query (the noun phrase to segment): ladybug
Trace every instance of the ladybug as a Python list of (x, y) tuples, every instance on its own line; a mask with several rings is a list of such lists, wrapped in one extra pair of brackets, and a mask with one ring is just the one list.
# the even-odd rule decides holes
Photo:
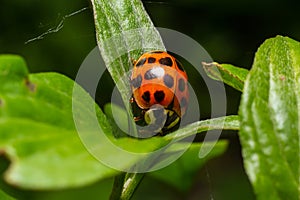
[(174, 130), (178, 129), (181, 119), (186, 112), (189, 98), (188, 83), (188, 77), (181, 63), (171, 55), (164, 51), (152, 51), (143, 54), (134, 64), (130, 80), (131, 80), (132, 97), (130, 101), (133, 113), (134, 120), (138, 126), (140, 135), (145, 135), (150, 134), (151, 136), (159, 134), (164, 135)]

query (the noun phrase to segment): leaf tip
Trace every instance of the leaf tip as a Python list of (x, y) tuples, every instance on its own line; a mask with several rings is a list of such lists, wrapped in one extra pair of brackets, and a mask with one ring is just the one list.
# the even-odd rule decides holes
[(28, 75), (28, 71), (27, 66), (25, 61), (21, 56), (12, 54), (2, 54), (4, 55), (0, 55), (0, 71), (2, 71), (6, 73), (5, 75), (9, 75), (13, 74), (18, 76), (21, 77), (27, 77)]
[(222, 78), (220, 73), (218, 69), (222, 67), (221, 66), (219, 63), (215, 62), (213, 62), (209, 63), (203, 62), (201, 63), (208, 76), (213, 79), (218, 80), (222, 80)]

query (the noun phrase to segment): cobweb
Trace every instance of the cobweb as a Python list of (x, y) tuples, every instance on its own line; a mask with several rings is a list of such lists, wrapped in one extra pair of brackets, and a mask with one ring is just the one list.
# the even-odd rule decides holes
[(56, 33), (61, 30), (64, 26), (65, 21), (69, 18), (73, 16), (81, 13), (91, 8), (88, 7), (85, 7), (81, 9), (73, 12), (69, 14), (63, 16), (57, 25), (51, 28), (50, 28), (45, 32), (33, 38), (26, 41), (25, 44), (27, 44), (31, 43), (35, 41), (44, 39), (44, 37), (50, 34)]

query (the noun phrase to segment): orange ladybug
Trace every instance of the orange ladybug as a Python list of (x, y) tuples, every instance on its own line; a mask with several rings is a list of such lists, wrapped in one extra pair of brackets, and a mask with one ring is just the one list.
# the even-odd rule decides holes
[(181, 118), (186, 112), (189, 98), (188, 83), (188, 78), (186, 73), (180, 62), (168, 53), (163, 51), (152, 51), (143, 54), (134, 64), (131, 76), (131, 81), (132, 97), (130, 101), (132, 107), (134, 118), (137, 124), (141, 126), (140, 133), (145, 134), (147, 133), (153, 135), (159, 134), (163, 135), (178, 128)]

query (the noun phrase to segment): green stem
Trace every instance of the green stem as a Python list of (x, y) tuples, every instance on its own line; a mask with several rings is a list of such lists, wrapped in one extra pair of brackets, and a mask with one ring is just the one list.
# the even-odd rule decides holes
[(110, 196), (110, 200), (119, 200), (122, 193), (124, 183), (125, 179), (126, 173), (120, 173), (122, 174), (118, 175), (114, 178), (114, 182), (112, 191)]
[(121, 196), (120, 197), (121, 200), (127, 200), (131, 199), (131, 198), (135, 191), (137, 187), (143, 178), (145, 174), (143, 173), (127, 173), (126, 176), (126, 182), (125, 180)]
[(113, 188), (112, 192), (110, 196), (110, 200), (130, 200), (135, 191), (137, 187), (141, 181), (144, 176), (144, 173), (123, 173), (115, 177)]

